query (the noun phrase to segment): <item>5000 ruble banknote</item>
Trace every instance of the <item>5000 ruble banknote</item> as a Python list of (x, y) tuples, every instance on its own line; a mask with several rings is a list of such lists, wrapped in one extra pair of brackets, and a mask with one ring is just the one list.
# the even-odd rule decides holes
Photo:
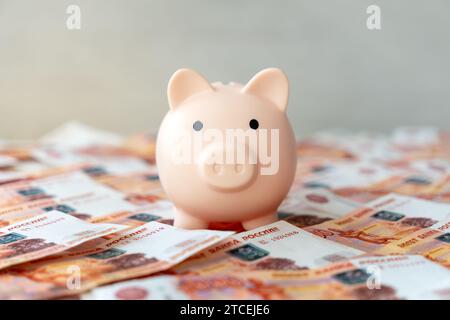
[(289, 271), (268, 271), (236, 272), (217, 275), (197, 276), (193, 275), (161, 276), (129, 281), (98, 288), (83, 296), (84, 299), (106, 299), (111, 300), (146, 299), (225, 299), (229, 300), (240, 299), (363, 299), (367, 300), (378, 299), (444, 299), (449, 298), (450, 272), (444, 268), (419, 256), (401, 256), (397, 257), (371, 257), (357, 258), (323, 267), (309, 270)]
[(284, 221), (278, 222), (242, 233), (236, 234), (212, 246), (172, 269), (173, 273), (208, 274), (232, 272), (236, 270), (243, 271), (266, 270), (301, 270), (326, 265), (336, 261), (341, 261), (362, 254), (362, 251), (320, 238)]
[(450, 221), (447, 221), (439, 223), (430, 228), (420, 230), (377, 250), (373, 253), (382, 255), (395, 254), (419, 254), (450, 269), (450, 234), (449, 230), (450, 226)]
[(97, 239), (61, 254), (31, 263), (22, 264), (5, 270), (0, 275), (0, 299), (34, 299), (51, 298), (76, 294), (102, 284), (137, 277), (154, 273), (167, 269), (215, 243), (221, 241), (233, 232), (227, 232), (204, 230), (183, 230), (156, 222), (150, 222), (139, 227), (123, 232), (108, 240), (104, 239)]
[(399, 240), (419, 230), (431, 227), (439, 222), (448, 219), (450, 215), (450, 205), (446, 204), (423, 200), (394, 194), (390, 194), (367, 204), (344, 217), (306, 228), (305, 229), (312, 233), (327, 239), (367, 252), (371, 252), (394, 241)]
[(84, 242), (116, 232), (121, 231), (127, 227), (115, 224), (94, 224), (86, 222), (66, 214), (56, 211), (50, 211), (35, 217), (18, 222), (0, 229), (0, 269), (13, 265), (37, 259), (57, 253), (61, 252)]

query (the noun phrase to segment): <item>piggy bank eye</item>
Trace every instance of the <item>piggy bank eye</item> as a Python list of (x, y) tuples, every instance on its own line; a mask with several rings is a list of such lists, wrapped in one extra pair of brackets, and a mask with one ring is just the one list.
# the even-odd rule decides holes
[(197, 120), (198, 121), (195, 121), (193, 125), (193, 129), (196, 131), (200, 131), (203, 127), (203, 123), (202, 122)]
[(254, 129), (254, 130), (258, 129), (259, 125), (259, 122), (255, 119), (251, 119), (253, 120), (250, 120), (249, 124), (250, 128)]

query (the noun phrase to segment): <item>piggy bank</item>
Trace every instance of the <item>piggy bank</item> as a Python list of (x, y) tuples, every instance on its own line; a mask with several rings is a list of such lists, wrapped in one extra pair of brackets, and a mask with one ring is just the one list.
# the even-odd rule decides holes
[(219, 82), (210, 83), (194, 70), (181, 69), (174, 73), (168, 84), (168, 98), (170, 109), (163, 120), (159, 130), (156, 145), (156, 161), (162, 186), (175, 207), (174, 226), (189, 229), (206, 229), (211, 222), (242, 222), (242, 226), (248, 230), (274, 222), (278, 219), (277, 209), (291, 187), (296, 169), (296, 143), (293, 131), (286, 114), (288, 98), (288, 81), (281, 69), (269, 68), (257, 73), (245, 86), (232, 82), (226, 85)]

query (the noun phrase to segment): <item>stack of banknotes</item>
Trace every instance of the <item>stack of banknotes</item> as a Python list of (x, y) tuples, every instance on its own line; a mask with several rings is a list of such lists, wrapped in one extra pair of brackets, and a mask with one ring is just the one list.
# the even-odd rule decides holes
[(98, 130), (79, 123), (68, 123), (35, 141), (0, 141), (0, 299), (342, 299), (450, 299), (450, 133), (431, 127), (403, 127), (383, 135), (338, 131), (322, 132), (298, 140), (298, 172), (291, 190), (279, 209), (279, 222), (245, 232), (240, 224), (213, 223), (208, 230), (184, 230), (173, 227), (173, 205), (167, 198), (159, 182), (155, 161), (154, 135), (138, 134), (126, 137)]

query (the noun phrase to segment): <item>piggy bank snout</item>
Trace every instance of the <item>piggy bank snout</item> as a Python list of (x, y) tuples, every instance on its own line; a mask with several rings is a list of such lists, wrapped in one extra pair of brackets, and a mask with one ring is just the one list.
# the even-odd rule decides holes
[(257, 172), (257, 165), (251, 150), (250, 150), (247, 145), (244, 148), (246, 156), (236, 157), (237, 151), (233, 149), (227, 149), (216, 146), (211, 146), (202, 151), (199, 158), (198, 166), (202, 180), (211, 187), (223, 191), (236, 191), (244, 189), (251, 184)]

